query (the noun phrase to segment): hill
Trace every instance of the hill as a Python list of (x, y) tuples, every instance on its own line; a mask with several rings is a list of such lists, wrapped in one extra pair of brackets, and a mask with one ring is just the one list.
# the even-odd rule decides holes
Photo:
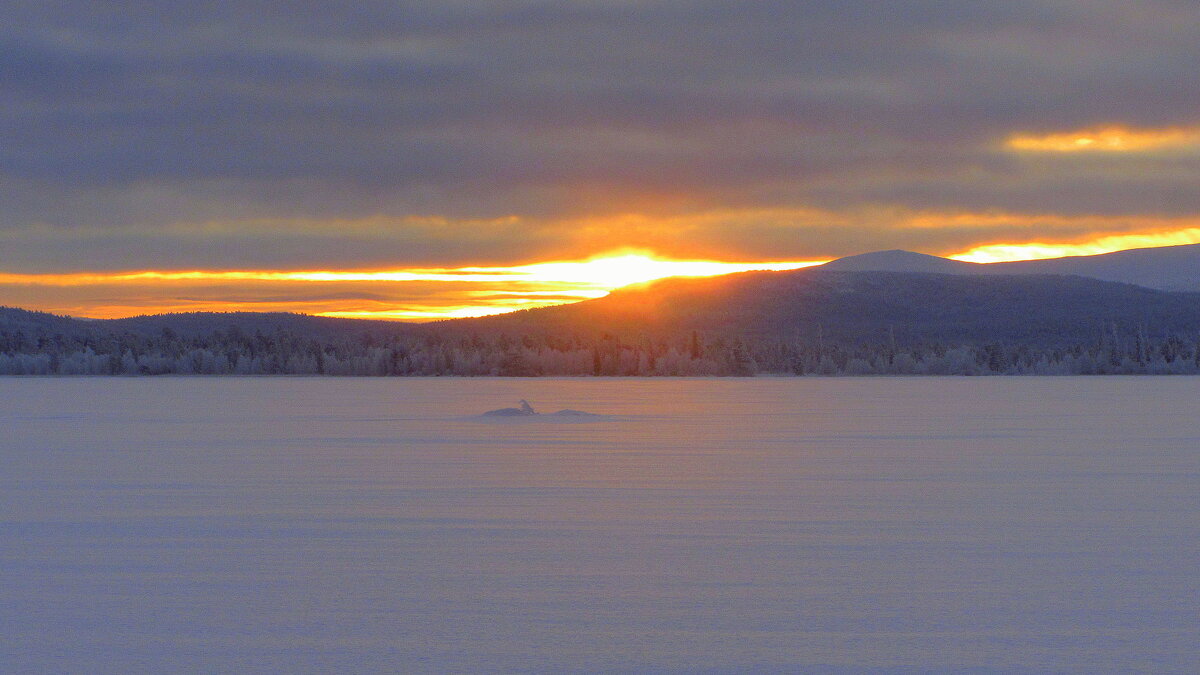
[(197, 312), (141, 316), (89, 322), (101, 330), (115, 332), (128, 332), (141, 335), (155, 335), (167, 330), (181, 336), (191, 337), (235, 330), (246, 334), (287, 332), (306, 337), (325, 339), (366, 333), (375, 336), (383, 336), (412, 331), (415, 325), (388, 321), (335, 318), (290, 313), (218, 312)]
[(117, 319), (81, 319), (16, 308), (0, 307), (0, 331), (11, 334), (20, 333), (28, 338), (61, 336), (65, 338), (96, 339), (106, 336), (132, 335), (137, 336), (158, 336), (165, 332), (181, 337), (191, 338), (232, 331), (243, 333), (247, 335), (289, 333), (304, 337), (325, 339), (366, 334), (379, 337), (415, 331), (417, 326), (397, 322), (334, 318), (290, 313), (216, 312), (181, 313), (139, 316)]
[(448, 328), (505, 331), (512, 333), (563, 334), (595, 332), (665, 335), (694, 331), (759, 338), (872, 342), (975, 344), (990, 342), (1036, 346), (1058, 346), (1095, 341), (1103, 331), (1133, 332), (1144, 330), (1156, 334), (1200, 334), (1200, 294), (1168, 292), (1074, 276), (1042, 275), (967, 276), (901, 272), (839, 272), (820, 267), (787, 272), (754, 272), (702, 279), (670, 279), (617, 291), (599, 300), (442, 324)]
[(915, 272), (860, 272), (812, 268), (788, 272), (755, 272), (708, 278), (676, 278), (618, 290), (605, 298), (490, 317), (417, 325), (284, 314), (186, 314), (104, 321), (86, 321), (15, 309), (0, 311), (0, 374), (136, 375), (179, 374), (466, 375), (748, 375), (757, 373), (838, 374), (1200, 373), (1200, 294), (1164, 291), (1076, 276), (1048, 275), (962, 275)]
[(9, 307), (0, 307), (0, 331), (19, 332), (29, 335), (57, 334), (75, 335), (89, 332), (89, 326), (90, 322), (70, 317)]
[(1069, 274), (1133, 284), (1155, 289), (1175, 291), (1200, 291), (1200, 244), (1124, 250), (1107, 254), (979, 265), (984, 273), (1007, 274)]
[(980, 274), (982, 265), (958, 261), (931, 255), (901, 250), (888, 250), (843, 257), (820, 266), (827, 271), (866, 272), (872, 271), (951, 274)]
[(1132, 284), (1160, 290), (1200, 292), (1200, 244), (1136, 249), (1098, 255), (984, 264), (970, 263), (901, 250), (875, 252), (842, 258), (823, 265), (822, 269), (833, 271), (915, 272), (963, 275), (1074, 275), (1109, 281)]

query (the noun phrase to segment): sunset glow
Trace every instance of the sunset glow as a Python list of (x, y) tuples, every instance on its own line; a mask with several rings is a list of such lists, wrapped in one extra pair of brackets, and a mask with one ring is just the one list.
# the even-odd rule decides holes
[(1128, 249), (1191, 244), (1200, 243), (1200, 227), (1170, 232), (1108, 235), (1082, 242), (1068, 243), (1035, 242), (1027, 243), (1002, 243), (979, 246), (963, 253), (947, 256), (952, 259), (968, 262), (989, 263), (1104, 254)]
[[(205, 311), (252, 311), (297, 312), (330, 317), (418, 321), (478, 317), (599, 298), (620, 287), (671, 277), (704, 277), (756, 270), (785, 271), (820, 265), (829, 260), (746, 262), (668, 259), (649, 251), (624, 249), (586, 259), (507, 266), (422, 267), (367, 270), (149, 270), (31, 274), (0, 273), (0, 285), (10, 294), (26, 295), (18, 304), (57, 313), (96, 318), (115, 318), (144, 314)], [(1200, 226), (1175, 229), (1100, 235), (1065, 241), (1000, 242), (985, 244), (944, 256), (965, 262), (990, 263), (1102, 254), (1127, 249), (1200, 243)], [(997, 214), (925, 214), (908, 219), (908, 226), (919, 229), (937, 228), (951, 222), (957, 226), (992, 227), (1007, 223), (1047, 223), (1057, 227), (1065, 224), (1053, 216)], [(1083, 224), (1112, 227), (1116, 224), (1100, 219)], [(69, 297), (70, 301), (47, 299)]]
[(441, 281), (543, 283), (577, 284), (589, 288), (607, 290), (673, 276), (699, 277), (757, 270), (791, 270), (820, 264), (827, 261), (742, 263), (666, 260), (643, 253), (624, 253), (597, 257), (584, 261), (552, 262), (506, 267), (423, 268), (369, 271), (141, 271), (100, 273), (34, 274), (0, 274), (0, 283), (66, 286), (174, 281), (288, 281), (365, 282)]
[(728, 11), (699, 11), (688, 3), (355, 3), (350, 21), (334, 12), (238, 3), (156, 3), (154, 13), (128, 11), (118, 3), (87, 3), (87, 11), (48, 11), (42, 3), (21, 0), (11, 9), (13, 86), (0, 87), (6, 139), (0, 150), (0, 305), (94, 318), (191, 311), (291, 312), (418, 321), (489, 314), (597, 298), (621, 286), (669, 277), (796, 269), (848, 255), (899, 249), (975, 261), (1022, 260), (1196, 242), (1200, 215), (1200, 116), (1195, 105), (1196, 21), (1188, 3), (1070, 3), (1035, 0), (1018, 10), (981, 2), (933, 12), (924, 3), (873, 3), (863, 12), (828, 3), (744, 3)]
[[(616, 288), (671, 277), (701, 277), (757, 270), (792, 270), (822, 264), (824, 260), (781, 262), (731, 262), (664, 259), (644, 251), (622, 251), (579, 261), (560, 261), (503, 267), (417, 268), (378, 270), (219, 270), (86, 272), (59, 274), (22, 274), (0, 273), (0, 284), (16, 287), (71, 287), (176, 289), (178, 293), (197, 285), (215, 285), (241, 289), (255, 286), (257, 295), (270, 295), (272, 287), (295, 288), (299, 285), (361, 289), (364, 297), (356, 300), (339, 291), (319, 301), (243, 302), (216, 299), (209, 301), (198, 299), (185, 303), (148, 299), (143, 307), (129, 304), (94, 304), (79, 314), (97, 318), (110, 318), (135, 314), (188, 311), (297, 311), (326, 316), (407, 320), (429, 320), (482, 316), (601, 297)], [(417, 302), (371, 299), (384, 289), (423, 282), (453, 286), (454, 290)]]
[(1007, 146), (1013, 150), (1027, 152), (1070, 153), (1090, 152), (1111, 153), (1136, 152), (1200, 145), (1200, 129), (1194, 128), (1137, 129), (1121, 126), (1109, 126), (1096, 128), (1040, 135), (1028, 134), (1015, 134), (1007, 139)]
[[(96, 318), (114, 318), (143, 314), (206, 311), (251, 311), (296, 312), (333, 317), (417, 321), (478, 317), (599, 298), (620, 287), (671, 277), (704, 277), (756, 270), (773, 271), (795, 270), (822, 264), (828, 260), (745, 262), (669, 259), (644, 250), (622, 250), (585, 259), (506, 266), (481, 266), (348, 270), (148, 270), (46, 274), (0, 273), (0, 285), (10, 294), (26, 294), (19, 304), (57, 313)], [(1127, 249), (1200, 243), (1200, 226), (1168, 230), (1099, 235), (1066, 241), (999, 242), (980, 245), (945, 257), (966, 262), (989, 263), (1101, 254)], [(923, 215), (910, 220), (912, 228), (936, 228), (944, 222), (978, 222), (981, 227), (1026, 220), (1062, 225), (1052, 217), (993, 214)], [(1098, 220), (1094, 225), (1112, 225)]]

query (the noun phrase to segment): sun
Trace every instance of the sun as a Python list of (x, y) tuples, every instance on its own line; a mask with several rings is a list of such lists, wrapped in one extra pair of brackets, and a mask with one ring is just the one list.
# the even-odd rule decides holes
[(584, 261), (537, 263), (529, 265), (507, 268), (530, 281), (584, 284), (608, 290), (670, 277), (707, 277), (739, 272), (764, 270), (777, 271), (798, 269), (821, 264), (826, 261), (767, 262), (745, 263), (696, 260), (675, 260), (660, 258), (649, 252), (641, 251), (621, 251), (597, 256)]

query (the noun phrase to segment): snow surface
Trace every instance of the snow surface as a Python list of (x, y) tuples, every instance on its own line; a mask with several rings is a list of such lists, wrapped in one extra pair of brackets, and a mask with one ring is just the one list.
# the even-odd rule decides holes
[[(1196, 672), (1200, 647), (1200, 378), (1104, 378), (412, 379), (250, 378), (0, 379), (0, 672), (174, 672), (811, 671)], [(479, 412), (524, 397), (612, 416), (602, 424), (479, 424)]]

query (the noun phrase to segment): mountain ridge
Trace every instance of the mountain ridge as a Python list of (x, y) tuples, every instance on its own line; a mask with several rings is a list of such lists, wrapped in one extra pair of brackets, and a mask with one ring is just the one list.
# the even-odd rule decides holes
[(756, 373), (799, 374), (1017, 374), (1200, 373), (1200, 293), (1162, 291), (1135, 285), (1067, 275), (964, 275), (911, 272), (852, 272), (812, 268), (781, 272), (760, 271), (705, 278), (672, 278), (618, 290), (604, 298), (489, 317), (413, 324), (279, 314), (189, 314), (114, 320), (81, 320), (13, 309), (0, 312), (0, 375), (123, 375), (196, 374), (267, 375), (752, 375)]
[(579, 327), (591, 325), (593, 332), (662, 334), (692, 331), (782, 339), (793, 336), (811, 339), (819, 337), (854, 342), (897, 339), (912, 344), (923, 342), (972, 343), (996, 342), (1047, 345), (1084, 342), (1115, 325), (1119, 331), (1130, 332), (1143, 327), (1161, 332), (1200, 332), (1200, 293), (1163, 291), (1130, 284), (1069, 275), (967, 275), (903, 272), (849, 272), (817, 267), (785, 272), (751, 272), (701, 279), (673, 278), (622, 289), (596, 300), (475, 319), (441, 322), (447, 326), (498, 329), (513, 333), (533, 331), (548, 334), (583, 330)]
[(972, 263), (902, 250), (880, 251), (844, 257), (819, 266), (828, 270), (896, 272), (920, 272), (974, 275), (1065, 274), (1138, 285), (1166, 291), (1200, 291), (1200, 244), (1130, 249), (1103, 254), (993, 263)]
[[(403, 335), (447, 339), (474, 333), (548, 336), (613, 334), (666, 336), (695, 331), (720, 335), (778, 339), (823, 337), (845, 341), (898, 340), (908, 343), (931, 342), (1061, 345), (1093, 339), (1104, 325), (1129, 333), (1142, 327), (1162, 333), (1200, 333), (1200, 293), (1164, 290), (1076, 275), (1018, 274), (972, 274), (841, 270), (823, 266), (783, 272), (760, 271), (701, 278), (674, 277), (619, 289), (602, 298), (492, 316), (417, 324), (279, 313), (198, 313), (155, 315), (105, 320), (84, 320), (12, 308), (0, 309), (0, 332), (45, 338), (60, 335), (86, 340), (130, 334), (151, 337), (167, 334), (189, 339), (218, 333), (267, 334), (288, 333), (324, 342), (354, 337), (382, 339)], [(937, 257), (884, 251), (891, 262), (941, 265)], [(854, 264), (879, 262), (879, 256), (851, 259)]]
[(963, 274), (976, 273), (971, 269), (980, 265), (976, 263), (963, 262), (932, 255), (898, 249), (864, 253), (840, 258), (821, 265), (822, 269), (833, 271), (872, 271)]

